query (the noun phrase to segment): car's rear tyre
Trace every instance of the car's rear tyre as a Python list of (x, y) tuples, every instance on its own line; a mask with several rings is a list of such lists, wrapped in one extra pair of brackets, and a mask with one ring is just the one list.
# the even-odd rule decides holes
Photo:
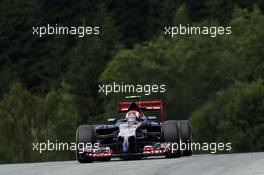
[(77, 160), (81, 163), (90, 163), (94, 161), (94, 159), (90, 157), (88, 157), (82, 156), (81, 152), (80, 154), (78, 148), (79, 143), (80, 145), (84, 145), (88, 143), (93, 144), (94, 142), (94, 129), (93, 125), (80, 125), (77, 130), (76, 133), (76, 142), (77, 146), (76, 151), (76, 156)]
[(180, 144), (180, 132), (178, 124), (176, 120), (170, 120), (162, 123), (162, 129), (163, 141), (166, 142), (170, 142), (172, 144), (177, 144), (178, 149), (172, 151), (172, 150), (166, 154), (165, 153), (166, 158), (174, 158), (179, 157), (181, 156), (181, 152), (179, 148)]
[(179, 122), (181, 134), (182, 143), (186, 144), (185, 145), (185, 150), (183, 150), (183, 156), (191, 156), (192, 154), (191, 144), (192, 142), (192, 135), (191, 128), (189, 120), (180, 120)]

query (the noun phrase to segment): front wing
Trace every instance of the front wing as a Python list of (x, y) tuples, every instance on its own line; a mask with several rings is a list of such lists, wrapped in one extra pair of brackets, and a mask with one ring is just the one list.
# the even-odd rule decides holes
[(171, 152), (171, 144), (169, 143), (156, 143), (152, 145), (148, 145), (144, 146), (143, 151), (144, 152), (136, 153), (126, 153), (116, 154), (112, 154), (113, 151), (108, 147), (99, 146), (95, 147), (91, 147), (87, 149), (83, 149), (81, 154), (82, 154), (83, 157), (98, 158), (108, 158), (130, 156), (138, 156), (142, 157), (155, 156), (160, 156), (168, 154)]

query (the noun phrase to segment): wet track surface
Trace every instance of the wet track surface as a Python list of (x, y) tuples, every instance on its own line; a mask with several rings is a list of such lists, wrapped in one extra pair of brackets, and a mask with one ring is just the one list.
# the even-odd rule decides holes
[(114, 159), (109, 162), (96, 162), (88, 164), (81, 164), (76, 161), (51, 162), (20, 164), (12, 164), (0, 165), (0, 175), (142, 175), (190, 175), (223, 175), (246, 175), (250, 174), (255, 175), (264, 175), (264, 152), (260, 153), (229, 154), (219, 155), (194, 155), (190, 157), (184, 157), (172, 159), (166, 159), (162, 157), (158, 157), (148, 158), (140, 160), (124, 161), (118, 159)]

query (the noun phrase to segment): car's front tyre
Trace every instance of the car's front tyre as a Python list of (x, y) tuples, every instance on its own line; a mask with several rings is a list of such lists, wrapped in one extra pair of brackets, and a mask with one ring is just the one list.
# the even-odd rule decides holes
[[(180, 130), (178, 124), (179, 123), (175, 120), (170, 120), (162, 123), (162, 128), (163, 142), (170, 142), (172, 144), (177, 144), (178, 148), (178, 149), (171, 151), (165, 154), (166, 158), (173, 158), (180, 157), (181, 155), (181, 150), (179, 149), (180, 143), (180, 135), (181, 137)], [(171, 148), (172, 150), (172, 147)]]
[(94, 129), (93, 125), (80, 125), (77, 130), (76, 133), (76, 156), (77, 160), (81, 163), (90, 163), (94, 161), (94, 158), (90, 157), (86, 157), (81, 153), (80, 152), (78, 144), (79, 145), (86, 145), (87, 143), (92, 144), (94, 143)]

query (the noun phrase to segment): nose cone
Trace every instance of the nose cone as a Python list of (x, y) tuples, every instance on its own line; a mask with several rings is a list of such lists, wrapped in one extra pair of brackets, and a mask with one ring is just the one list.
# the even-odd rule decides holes
[(126, 137), (125, 139), (124, 137), (123, 146), (123, 150), (122, 148), (123, 152), (124, 153), (128, 153), (129, 148), (129, 144), (128, 137)]

